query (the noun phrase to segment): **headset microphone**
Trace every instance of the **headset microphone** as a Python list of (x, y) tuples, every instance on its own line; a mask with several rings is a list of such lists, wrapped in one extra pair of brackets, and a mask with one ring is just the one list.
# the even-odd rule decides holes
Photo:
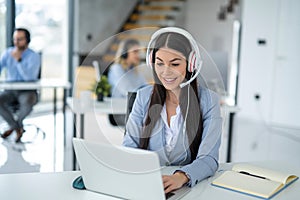
[(197, 78), (198, 74), (199, 76), (200, 70), (203, 62), (201, 59), (200, 64), (200, 66), (198, 70), (196, 71), (195, 75), (194, 75), (190, 78), (191, 79), (187, 81), (183, 83), (182, 82), (179, 86), (181, 87), (179, 88), (182, 88), (189, 84), (196, 78)]

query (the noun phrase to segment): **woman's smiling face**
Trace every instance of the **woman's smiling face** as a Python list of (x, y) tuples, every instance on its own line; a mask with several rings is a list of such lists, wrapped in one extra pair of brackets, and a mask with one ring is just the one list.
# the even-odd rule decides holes
[(186, 59), (183, 54), (175, 50), (168, 48), (161, 48), (156, 52), (155, 59), (155, 71), (159, 79), (165, 88), (172, 91), (180, 89), (179, 85), (182, 83), (185, 78), (186, 74)]

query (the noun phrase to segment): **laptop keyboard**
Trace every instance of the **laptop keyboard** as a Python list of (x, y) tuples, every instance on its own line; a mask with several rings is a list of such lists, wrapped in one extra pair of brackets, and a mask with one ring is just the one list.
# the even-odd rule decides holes
[(174, 195), (176, 194), (172, 192), (170, 192), (165, 194), (165, 198), (168, 199)]

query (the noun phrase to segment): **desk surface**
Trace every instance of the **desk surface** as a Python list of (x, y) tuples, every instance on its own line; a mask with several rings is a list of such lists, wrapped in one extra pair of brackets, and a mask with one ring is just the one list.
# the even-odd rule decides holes
[(104, 102), (103, 100), (102, 102), (91, 99), (90, 102), (84, 102), (77, 98), (68, 97), (67, 100), (67, 105), (69, 106), (73, 113), (80, 114), (84, 114), (88, 112), (94, 112), (100, 114), (126, 114), (127, 108), (127, 99), (125, 98), (104, 98)]
[(50, 88), (63, 88), (67, 89), (71, 88), (71, 84), (68, 82), (64, 80), (60, 79), (41, 79), (41, 80), (34, 82), (1, 82), (0, 85), (0, 89), (20, 90), (29, 90), (33, 89)]
[[(92, 99), (90, 100), (92, 101), (87, 104), (86, 102), (82, 102), (79, 98), (68, 97), (67, 99), (67, 103), (70, 108), (71, 108), (72, 112), (79, 114), (83, 114), (85, 113), (94, 111), (98, 113), (105, 114), (112, 114), (110, 113), (117, 114), (126, 114), (127, 100), (126, 98), (105, 98), (103, 102), (100, 102)], [(224, 104), (220, 106), (222, 110), (229, 113), (235, 113), (239, 111), (240, 109), (236, 106), (231, 106)]]
[[(66, 171), (68, 172), (48, 173), (34, 173), (12, 174), (4, 174), (0, 175), (0, 195), (1, 199), (41, 200), (39, 199), (47, 200), (66, 200), (64, 199), (82, 200), (116, 199), (116, 198), (85, 190), (77, 190), (72, 188), (72, 182), (76, 177), (80, 175), (80, 171)], [(212, 186), (211, 183), (221, 172), (217, 172), (215, 176), (209, 178), (202, 181), (192, 188), (191, 192), (186, 195), (183, 199), (193, 200), (196, 199), (209, 199), (236, 200), (234, 199), (242, 200), (257, 199), (257, 198), (231, 191)], [(300, 181), (298, 180), (290, 186), (271, 199), (276, 200), (295, 200), (299, 198), (300, 194)], [(284, 169), (284, 171), (288, 171), (300, 176), (300, 168), (298, 167), (285, 165), (281, 162), (261, 162), (256, 164), (260, 166), (268, 167), (272, 169)], [(231, 168), (232, 164), (221, 164), (219, 170), (226, 170)], [(168, 169), (168, 171), (162, 172), (165, 174), (172, 173), (174, 167)]]

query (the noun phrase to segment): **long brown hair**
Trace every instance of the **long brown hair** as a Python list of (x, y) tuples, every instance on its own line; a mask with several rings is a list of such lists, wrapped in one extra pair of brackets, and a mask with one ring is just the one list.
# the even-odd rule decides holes
[[(198, 88), (197, 79), (194, 79), (191, 84), (186, 86), (181, 89), (179, 100), (179, 104), (184, 120), (186, 123), (186, 133), (188, 137), (190, 151), (192, 160), (196, 158), (201, 141), (203, 128), (202, 113), (200, 107), (200, 99), (198, 95)], [(156, 67), (152, 66), (155, 83), (153, 89), (147, 114), (145, 124), (144, 122), (142, 136), (140, 139), (140, 148), (144, 149), (148, 149), (149, 143), (153, 128), (160, 117), (161, 112), (166, 99), (166, 90), (158, 78), (154, 68)], [(153, 66), (155, 62), (155, 55), (158, 50), (162, 47), (166, 47), (180, 52), (188, 59), (189, 55), (192, 50), (190, 43), (188, 39), (182, 35), (177, 33), (170, 32), (168, 33), (164, 33), (159, 36), (158, 37), (152, 50), (151, 62)], [(186, 75), (185, 79), (188, 80), (192, 77), (192, 73), (186, 70)], [(189, 101), (189, 107), (188, 104), (188, 99)]]

